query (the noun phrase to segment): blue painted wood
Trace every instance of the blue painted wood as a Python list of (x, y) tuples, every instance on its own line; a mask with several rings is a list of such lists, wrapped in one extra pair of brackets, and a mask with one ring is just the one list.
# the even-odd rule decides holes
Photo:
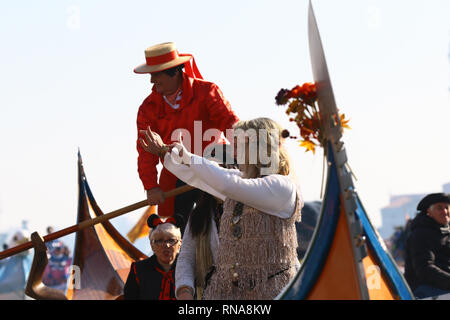
[(317, 281), (323, 268), (333, 241), (340, 213), (340, 190), (336, 166), (331, 149), (331, 142), (328, 146), (330, 164), (328, 169), (326, 191), (321, 210), (320, 218), (314, 235), (302, 265), (296, 277), (280, 296), (280, 299), (293, 300), (302, 300), (306, 298)]
[(414, 297), (406, 281), (398, 268), (389, 253), (387, 253), (383, 247), (382, 242), (383, 241), (376, 232), (358, 196), (356, 196), (357, 208), (356, 213), (362, 224), (366, 238), (366, 242), (373, 253), (374, 253), (376, 261), (382, 272), (390, 283), (390, 286), (395, 292), (401, 300), (412, 300)]

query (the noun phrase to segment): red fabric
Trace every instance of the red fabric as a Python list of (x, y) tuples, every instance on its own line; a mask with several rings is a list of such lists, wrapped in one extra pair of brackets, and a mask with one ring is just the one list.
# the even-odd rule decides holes
[(171, 224), (176, 225), (176, 221), (173, 217), (169, 217), (165, 222), (166, 223), (173, 223)]
[(158, 56), (150, 57), (146, 57), (146, 64), (150, 66), (162, 64), (176, 59), (179, 57), (184, 57), (188, 56), (192, 58), (185, 63), (185, 71), (188, 76), (195, 79), (203, 79), (203, 78), (197, 66), (194, 58), (192, 54), (184, 53), (178, 53), (178, 51), (173, 51), (166, 54)]
[(197, 66), (194, 58), (192, 54), (189, 54), (183, 53), (178, 55), (183, 56), (190, 56), (191, 58), (192, 59), (185, 63), (185, 71), (188, 76), (192, 78), (198, 79), (202, 79), (203, 81), (203, 78)]
[(150, 57), (146, 57), (146, 64), (150, 66), (162, 64), (176, 59), (178, 58), (178, 52), (176, 51), (172, 51), (168, 53), (163, 55), (162, 55)]
[(167, 220), (163, 222), (160, 218), (157, 218), (153, 219), (152, 223), (152, 227), (154, 228), (160, 224), (167, 223), (173, 223), (171, 224), (176, 225), (176, 219), (175, 221), (174, 217), (171, 217), (167, 218)]
[(155, 267), (157, 271), (164, 275), (161, 284), (161, 290), (159, 298), (159, 300), (176, 300), (175, 298), (171, 298), (170, 291), (171, 293), (171, 288), (175, 286), (175, 282), (173, 276), (173, 271), (175, 270), (171, 269), (170, 271), (166, 272), (162, 270), (157, 267)]
[[(178, 137), (178, 133), (172, 140), (172, 134), (175, 129), (182, 128), (187, 130), (191, 136), (190, 141), (184, 141), (185, 146), (191, 152), (201, 155), (205, 147), (214, 141), (218, 142), (220, 137), (214, 137), (209, 141), (203, 141), (203, 135), (209, 128), (215, 128), (224, 132), (239, 120), (231, 108), (230, 104), (224, 97), (218, 86), (213, 83), (189, 77), (183, 72), (182, 96), (179, 109), (172, 109), (164, 100), (162, 95), (153, 90), (140, 106), (137, 117), (138, 136), (140, 130), (145, 130), (150, 126), (152, 130), (158, 133), (166, 145), (172, 142)], [(137, 139), (138, 159), (138, 173), (146, 191), (158, 186), (165, 192), (175, 188), (177, 178), (167, 170), (163, 168), (158, 184), (156, 166), (159, 161), (158, 156), (145, 152)], [(158, 207), (158, 215), (163, 216), (172, 216), (174, 212), (174, 198), (170, 198)], [(197, 146), (194, 145), (194, 121), (202, 121), (200, 134), (202, 143)]]
[(136, 280), (136, 282), (139, 286), (139, 279), (137, 275), (136, 269), (136, 265), (133, 261), (132, 266), (133, 270)]
[(160, 218), (156, 218), (153, 220), (152, 227), (154, 228), (158, 225), (163, 223), (163, 222)]

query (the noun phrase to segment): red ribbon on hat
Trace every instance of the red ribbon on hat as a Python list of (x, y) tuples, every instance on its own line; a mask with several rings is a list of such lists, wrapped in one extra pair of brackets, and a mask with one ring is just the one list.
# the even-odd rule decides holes
[(190, 56), (191, 58), (192, 59), (185, 63), (185, 70), (188, 75), (189, 76), (193, 78), (202, 79), (203, 81), (203, 78), (197, 66), (194, 58), (192, 54), (180, 54), (180, 56)]
[(183, 57), (188, 56), (192, 58), (185, 63), (185, 71), (190, 77), (199, 79), (203, 79), (203, 78), (197, 66), (194, 58), (192, 54), (183, 53), (179, 54), (177, 50), (175, 50), (168, 53), (162, 55), (151, 57), (146, 57), (146, 65), (152, 66), (161, 64), (169, 62), (178, 58), (179, 57)]
[(175, 50), (165, 54), (157, 56), (150, 57), (146, 57), (146, 64), (150, 66), (152, 66), (162, 64), (176, 59), (179, 57), (178, 53), (179, 52)]

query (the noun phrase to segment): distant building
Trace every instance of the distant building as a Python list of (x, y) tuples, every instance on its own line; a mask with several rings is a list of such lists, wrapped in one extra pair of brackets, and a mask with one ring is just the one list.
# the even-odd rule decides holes
[[(391, 237), (394, 232), (396, 227), (402, 227), (405, 225), (407, 218), (414, 218), (417, 213), (416, 207), (419, 202), (426, 194), (412, 194), (410, 195), (401, 195), (391, 196), (389, 205), (381, 209), (381, 215), (382, 225), (378, 230), (382, 238), (386, 240)], [(450, 183), (448, 183), (443, 185), (443, 192), (450, 193)]]
[(388, 239), (394, 232), (396, 227), (404, 226), (407, 218), (414, 218), (417, 212), (416, 208), (418, 203), (426, 194), (415, 194), (411, 195), (403, 195), (391, 196), (389, 205), (381, 209), (381, 215), (382, 225), (378, 230), (380, 234), (383, 239)]
[(448, 184), (444, 184), (443, 187), (443, 192), (446, 193), (450, 193), (450, 183), (446, 183)]

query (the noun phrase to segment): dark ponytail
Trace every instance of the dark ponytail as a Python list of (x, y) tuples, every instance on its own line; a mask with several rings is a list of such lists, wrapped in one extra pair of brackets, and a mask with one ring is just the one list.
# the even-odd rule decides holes
[(216, 210), (217, 202), (215, 198), (211, 195), (205, 192), (202, 192), (195, 207), (190, 214), (190, 228), (193, 238), (194, 238), (202, 234), (205, 234), (209, 232), (211, 227), (211, 220), (213, 212)]

